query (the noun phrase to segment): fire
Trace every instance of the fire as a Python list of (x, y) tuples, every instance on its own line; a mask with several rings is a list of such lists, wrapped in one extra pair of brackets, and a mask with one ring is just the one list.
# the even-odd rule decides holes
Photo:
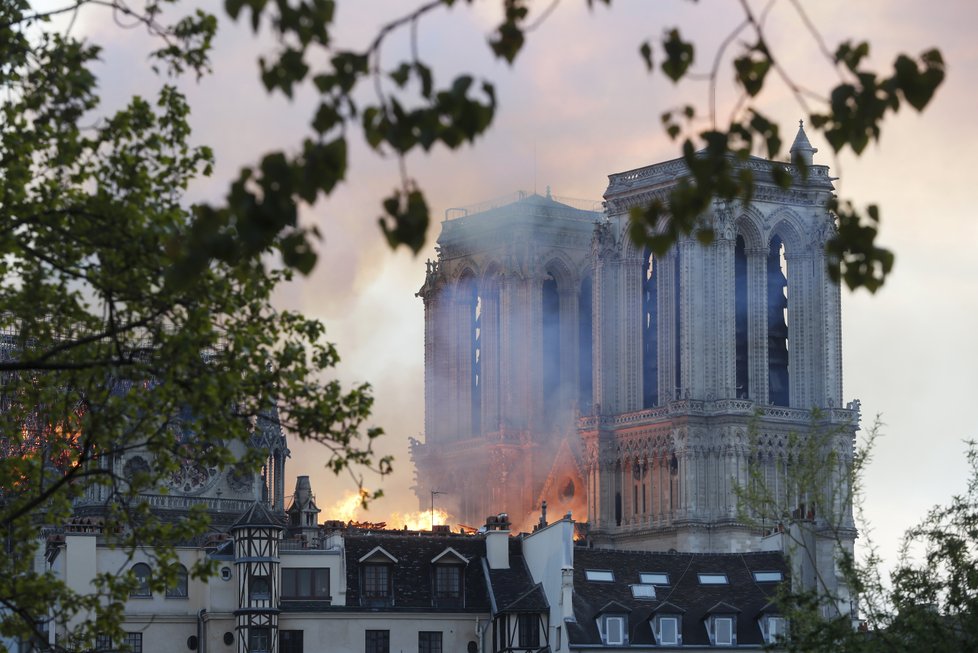
[(358, 492), (348, 492), (347, 495), (335, 502), (332, 507), (325, 511), (325, 514), (328, 519), (333, 519), (347, 522), (352, 521), (360, 521), (363, 510), (363, 500), (367, 493), (365, 489)]
[[(403, 529), (423, 531), (432, 529), (432, 511), (419, 511), (417, 512), (403, 514), (395, 512), (391, 514), (387, 521), (389, 527), (396, 529)], [(448, 524), (450, 516), (446, 511), (436, 508), (433, 513), (435, 525), (444, 524)]]
[(427, 510), (406, 513), (394, 512), (385, 518), (378, 519), (378, 515), (369, 513), (363, 509), (363, 498), (368, 494), (365, 489), (358, 492), (349, 492), (324, 512), (324, 518), (349, 522), (385, 522), (389, 529), (403, 529), (423, 531), (432, 530), (432, 515), (435, 525), (449, 524), (452, 516), (445, 511), (437, 508), (433, 511)]

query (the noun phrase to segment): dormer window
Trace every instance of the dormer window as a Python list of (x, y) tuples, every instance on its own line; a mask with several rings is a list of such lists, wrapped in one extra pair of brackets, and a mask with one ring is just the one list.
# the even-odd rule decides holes
[(469, 560), (449, 546), (437, 556), (431, 560), (432, 566), (432, 578), (434, 602), (436, 606), (462, 606), (464, 569)]
[(600, 629), (603, 642), (606, 645), (623, 645), (625, 642), (625, 629), (626, 617), (623, 615), (604, 615), (601, 619), (600, 623), (601, 627)]
[(680, 645), (680, 616), (676, 615), (660, 615), (655, 617), (653, 624), (653, 633), (657, 645), (664, 646), (676, 646)]
[(786, 637), (786, 622), (784, 618), (778, 615), (768, 615), (762, 618), (761, 623), (762, 633), (764, 637), (764, 641), (768, 644), (777, 644)]
[(366, 599), (380, 599), (385, 600), (390, 596), (391, 590), (390, 567), (386, 564), (366, 564), (363, 568), (363, 594)]
[(458, 599), (461, 595), (461, 567), (458, 565), (445, 564), (435, 565), (435, 596), (439, 599)]
[(369, 606), (388, 606), (393, 604), (393, 582), (392, 573), (393, 567), (397, 560), (381, 547), (378, 546), (357, 561), (361, 564), (361, 586), (362, 604)]
[(710, 617), (708, 625), (711, 643), (713, 646), (732, 646), (736, 645), (735, 620), (735, 616), (731, 615), (715, 615)]

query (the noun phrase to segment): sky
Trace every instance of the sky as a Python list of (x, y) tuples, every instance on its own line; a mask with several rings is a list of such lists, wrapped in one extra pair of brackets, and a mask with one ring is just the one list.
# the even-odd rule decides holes
[[(691, 102), (702, 116), (709, 108), (707, 84), (695, 80), (676, 87), (659, 72), (649, 75), (637, 51), (640, 43), (676, 26), (697, 45), (696, 72), (708, 71), (719, 43), (741, 19), (737, 2), (716, 0), (620, 0), (588, 10), (586, 0), (563, 0), (530, 35), (513, 67), (492, 58), (485, 38), (499, 19), (499, 2), (458, 3), (423, 20), (419, 28), (420, 55), (434, 64), (437, 84), (467, 72), (494, 82), (500, 107), (490, 131), (470, 147), (408, 156), (407, 170), (426, 192), (434, 220), (421, 254), (389, 250), (376, 224), (381, 199), (399, 183), (398, 162), (358, 144), (352, 149), (348, 178), (328, 200), (303, 208), (302, 219), (322, 230), (318, 265), (311, 275), (280, 290), (276, 303), (322, 320), (343, 359), (335, 373), (346, 383), (371, 382), (376, 402), (371, 423), (386, 430), (378, 451), (395, 455), (395, 474), (383, 480), (366, 473), (366, 486), (385, 490), (364, 518), (377, 522), (390, 513), (418, 510), (406, 440), (423, 437), (423, 306), (417, 296), (444, 211), (522, 190), (600, 201), (608, 175), (679, 156), (678, 146), (665, 136), (658, 116), (667, 109)], [(830, 50), (846, 39), (871, 42), (870, 65), (884, 71), (899, 51), (914, 54), (938, 45), (948, 64), (947, 80), (923, 115), (907, 107), (884, 122), (882, 139), (859, 157), (834, 157), (820, 135), (809, 129), (817, 163), (831, 165), (840, 194), (860, 204), (880, 203), (882, 216), (881, 243), (897, 252), (896, 269), (878, 294), (843, 292), (844, 398), (861, 400), (864, 426), (879, 414), (883, 427), (864, 478), (866, 518), (861, 543), (871, 539), (892, 564), (902, 532), (967, 485), (966, 440), (978, 437), (973, 403), (978, 399), (978, 226), (974, 218), (974, 170), (978, 169), (978, 127), (974, 113), (978, 80), (978, 44), (971, 33), (978, 22), (978, 3), (956, 0), (935, 5), (914, 0), (827, 1), (804, 4)], [(317, 106), (312, 92), (300, 91), (292, 101), (266, 95), (258, 79), (257, 58), (274, 45), (222, 17), (211, 77), (182, 83), (191, 103), (195, 139), (215, 149), (215, 176), (192, 187), (189, 200), (219, 200), (236, 171), (272, 149), (296, 149)], [(149, 71), (145, 30), (120, 28), (103, 9), (91, 8), (81, 15), (72, 29), (105, 47), (98, 73), (106, 108), (121, 105), (132, 93), (150, 93), (161, 81)], [(795, 83), (824, 93), (838, 78), (788, 0), (775, 0), (767, 19), (768, 40)], [(340, 0), (334, 36), (339, 47), (363, 48), (382, 24), (420, 4), (415, 0)], [(298, 474), (309, 475), (324, 517), (355, 485), (323, 470), (323, 454), (310, 444), (292, 442), (288, 484)], [(805, 112), (785, 85), (772, 77), (758, 108), (781, 122), (786, 148)], [(735, 104), (729, 61), (721, 63), (716, 114), (724, 121)], [(384, 61), (395, 62), (407, 52), (407, 35), (397, 33), (383, 49)], [(552, 3), (531, 1), (531, 18)]]

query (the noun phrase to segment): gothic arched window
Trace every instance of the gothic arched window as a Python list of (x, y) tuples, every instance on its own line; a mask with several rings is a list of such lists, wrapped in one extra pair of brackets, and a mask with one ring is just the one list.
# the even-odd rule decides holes
[(767, 285), (768, 371), (769, 403), (773, 405), (789, 406), (789, 352), (788, 311), (789, 304), (788, 291), (788, 272), (784, 244), (780, 237), (776, 236), (771, 239), (767, 260)]
[(642, 326), (643, 398), (643, 407), (648, 408), (656, 406), (658, 402), (658, 323), (657, 302), (658, 260), (647, 247), (643, 259), (642, 290)]

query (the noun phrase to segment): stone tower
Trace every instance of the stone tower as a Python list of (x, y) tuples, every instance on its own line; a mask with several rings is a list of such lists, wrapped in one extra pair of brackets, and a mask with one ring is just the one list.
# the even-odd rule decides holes
[(438, 239), (438, 260), (429, 262), (425, 283), (419, 292), (425, 307), (425, 443), (412, 441), (412, 454), (417, 470), (416, 491), (421, 505), (427, 507), (431, 491), (443, 493), (437, 500), (464, 524), (481, 525), (487, 515), (508, 512), (516, 528), (530, 528), (530, 515), (545, 500), (558, 510), (584, 514), (584, 490), (575, 425), (578, 412), (590, 414), (592, 401), (591, 304), (591, 240), (601, 214), (556, 201), (548, 196), (522, 194), (506, 203), (449, 211)]
[[(681, 159), (611, 175), (605, 195), (607, 218), (596, 231), (594, 254), (594, 394), (600, 411), (579, 421), (586, 470), (591, 537), (595, 545), (627, 549), (733, 552), (782, 547), (781, 539), (769, 537), (802, 522), (810, 564), (795, 571), (799, 576), (833, 578), (838, 547), (851, 551), (854, 538), (848, 469), (858, 417), (858, 403), (842, 406), (840, 288), (826, 275), (825, 244), (834, 231), (834, 218), (825, 207), (834, 190), (827, 166), (812, 164), (814, 150), (801, 127), (791, 149), (792, 158), (807, 163), (807, 178), (792, 166), (753, 157), (744, 163), (757, 184), (751, 204), (716, 202), (704, 220), (716, 233), (712, 245), (702, 245), (693, 237), (682, 239), (664, 256), (657, 257), (634, 246), (628, 238), (629, 210), (664, 196), (687, 171)], [(738, 517), (737, 489), (761, 482), (789, 517), (761, 532), (747, 528)], [(792, 479), (791, 466), (805, 455), (821, 459), (824, 469), (816, 486), (798, 487)], [(776, 186), (771, 171), (777, 166), (787, 169), (795, 181), (786, 191)]]

